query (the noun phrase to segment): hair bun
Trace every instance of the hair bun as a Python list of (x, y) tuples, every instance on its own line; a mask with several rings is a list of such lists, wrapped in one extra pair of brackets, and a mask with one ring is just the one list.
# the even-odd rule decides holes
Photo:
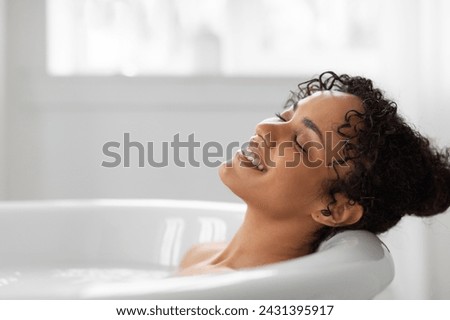
[(425, 155), (425, 165), (430, 168), (429, 174), (424, 178), (423, 185), (427, 186), (427, 190), (420, 190), (420, 194), (417, 194), (417, 199), (422, 201), (414, 201), (417, 205), (406, 212), (411, 215), (422, 217), (429, 217), (446, 211), (450, 206), (450, 176), (449, 157), (450, 149), (445, 149), (444, 152), (440, 152), (434, 149), (431, 149), (431, 155), (429, 154)]

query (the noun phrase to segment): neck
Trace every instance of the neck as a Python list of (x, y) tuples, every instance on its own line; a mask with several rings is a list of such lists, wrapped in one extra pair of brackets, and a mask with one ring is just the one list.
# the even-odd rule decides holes
[(287, 218), (282, 220), (259, 209), (248, 207), (244, 221), (240, 228), (226, 248), (212, 260), (211, 264), (235, 269), (253, 267), (282, 261), (306, 255), (311, 252), (311, 244), (313, 232), (317, 227), (310, 221), (302, 221), (298, 217)]

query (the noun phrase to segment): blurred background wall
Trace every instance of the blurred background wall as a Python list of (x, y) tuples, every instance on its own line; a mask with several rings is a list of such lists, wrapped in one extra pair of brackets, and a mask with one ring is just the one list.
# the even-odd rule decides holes
[(6, 95), (5, 88), (6, 84), (5, 81), (6, 77), (5, 66), (6, 59), (5, 54), (6, 17), (5, 6), (5, 0), (0, 0), (0, 198), (1, 200), (5, 199), (6, 187), (6, 168), (5, 164), (6, 154), (5, 140), (6, 128)]
[[(103, 154), (102, 147), (108, 140), (123, 143), (124, 133), (129, 133), (132, 141), (155, 143), (155, 161), (163, 141), (170, 141), (178, 133), (184, 142), (192, 132), (198, 142), (218, 141), (223, 147), (233, 141), (247, 142), (257, 123), (280, 109), (289, 91), (301, 81), (326, 70), (369, 76), (399, 103), (400, 111), (423, 132), (430, 135), (441, 145), (450, 145), (449, 119), (450, 47), (449, 2), (444, 0), (321, 1), (219, 0), (215, 1), (99, 0), (0, 0), (0, 199), (13, 200), (70, 198), (169, 198), (220, 201), (239, 201), (218, 179), (217, 168), (168, 165), (164, 168), (138, 167), (137, 149), (133, 149), (131, 167), (104, 168), (101, 161), (111, 161)], [(395, 282), (379, 298), (450, 298), (450, 258), (447, 247), (450, 243), (450, 217), (449, 213), (427, 220), (408, 218), (382, 237), (394, 254), (397, 270)]]

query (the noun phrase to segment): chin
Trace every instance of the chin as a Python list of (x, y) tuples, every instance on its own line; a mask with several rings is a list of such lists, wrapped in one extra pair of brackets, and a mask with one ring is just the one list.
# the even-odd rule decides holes
[(221, 180), (229, 189), (235, 193), (232, 186), (233, 186), (233, 180), (235, 181), (237, 180), (237, 176), (235, 172), (235, 168), (230, 164), (232, 164), (232, 160), (228, 160), (228, 161), (222, 163), (219, 167), (219, 176)]
[(252, 175), (247, 175), (244, 170), (251, 170), (253, 169), (239, 167), (239, 164), (234, 163), (232, 164), (232, 160), (222, 163), (219, 167), (219, 176), (222, 182), (238, 197), (248, 204), (250, 202), (260, 202), (261, 198), (255, 199), (257, 196), (257, 194), (251, 191), (258, 190), (248, 182), (252, 182)]

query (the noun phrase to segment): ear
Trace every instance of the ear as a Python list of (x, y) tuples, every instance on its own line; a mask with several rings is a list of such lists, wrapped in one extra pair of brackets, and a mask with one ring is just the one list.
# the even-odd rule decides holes
[(312, 218), (318, 223), (332, 227), (340, 227), (354, 224), (360, 220), (362, 216), (364, 211), (363, 207), (359, 204), (348, 199), (345, 195), (339, 193), (335, 195), (336, 203), (330, 206), (331, 214), (327, 215), (322, 214), (321, 211), (315, 212), (312, 214)]

